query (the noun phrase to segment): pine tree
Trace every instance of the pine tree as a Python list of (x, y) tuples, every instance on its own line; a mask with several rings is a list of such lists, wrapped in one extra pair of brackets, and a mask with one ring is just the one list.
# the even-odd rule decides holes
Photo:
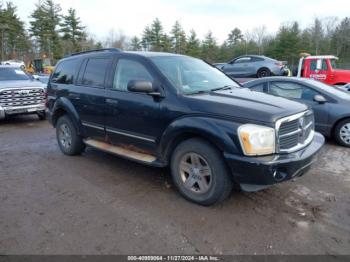
[(228, 36), (227, 43), (227, 45), (231, 47), (237, 44), (241, 41), (243, 40), (243, 35), (240, 29), (238, 28), (234, 28), (230, 33)]
[(186, 51), (186, 36), (185, 32), (182, 27), (178, 20), (176, 21), (171, 31), (172, 46), (173, 50), (175, 53), (184, 54)]
[(136, 36), (134, 36), (131, 40), (131, 50), (134, 51), (140, 51), (142, 48), (142, 43), (140, 39)]
[(24, 27), (24, 23), (20, 20), (16, 13), (18, 8), (9, 1), (4, 8), (0, 2), (0, 41), (2, 49), (0, 53), (3, 53), (4, 57), (1, 57), (2, 60), (6, 60), (7, 57), (12, 58), (17, 58), (24, 55), (29, 48), (30, 50), (30, 44)]
[(151, 50), (154, 51), (161, 51), (162, 49), (162, 43), (163, 31), (163, 27), (159, 19), (157, 17), (153, 22), (151, 26), (150, 33), (151, 46), (152, 46)]
[(76, 16), (76, 10), (71, 8), (68, 11), (68, 15), (64, 16), (63, 17), (63, 21), (61, 25), (62, 28), (61, 31), (63, 34), (63, 40), (67, 41), (72, 47), (72, 49), (70, 49), (66, 50), (66, 54), (68, 52), (76, 52), (81, 51), (82, 47), (80, 43), (86, 39), (86, 36), (84, 32), (84, 28), (81, 24), (80, 18)]
[(215, 62), (216, 56), (217, 56), (218, 48), (216, 40), (213, 36), (212, 32), (210, 30), (205, 37), (204, 41), (202, 43), (202, 58), (211, 63), (214, 62)]
[(37, 4), (35, 9), (31, 16), (30, 27), (31, 36), (35, 37), (39, 44), (41, 52), (47, 54), (49, 58), (60, 59), (62, 56), (62, 50), (58, 26), (61, 21), (61, 14), (60, 16), (61, 9), (60, 5), (53, 2), (53, 0), (45, 0)]
[(195, 57), (200, 57), (201, 53), (200, 45), (200, 41), (197, 37), (197, 36), (196, 32), (192, 29), (190, 32), (190, 36), (188, 38), (186, 48), (186, 55), (192, 56)]

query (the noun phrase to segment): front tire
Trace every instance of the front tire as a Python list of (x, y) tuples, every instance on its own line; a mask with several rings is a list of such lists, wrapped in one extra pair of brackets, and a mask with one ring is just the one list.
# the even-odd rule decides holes
[(350, 118), (349, 118), (341, 121), (337, 124), (334, 130), (334, 137), (337, 143), (342, 146), (346, 147), (350, 147)]
[(62, 152), (67, 155), (76, 155), (80, 154), (84, 151), (85, 145), (83, 142), (70, 118), (66, 115), (64, 115), (59, 118), (56, 125), (56, 135), (59, 146)]
[(221, 154), (216, 148), (204, 140), (196, 138), (184, 141), (177, 146), (171, 157), (171, 173), (175, 185), (181, 194), (187, 199), (198, 204), (208, 206), (224, 200), (231, 193), (233, 184), (225, 163)]

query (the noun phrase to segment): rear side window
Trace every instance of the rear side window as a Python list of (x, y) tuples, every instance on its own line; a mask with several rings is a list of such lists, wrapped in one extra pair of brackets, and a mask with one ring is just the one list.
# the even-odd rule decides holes
[(260, 92), (264, 92), (264, 90), (265, 84), (263, 83), (259, 84), (258, 84), (251, 87), (250, 90)]
[(111, 60), (108, 58), (90, 58), (87, 62), (84, 74), (82, 80), (82, 85), (96, 87), (104, 87), (104, 83), (105, 77), (108, 67), (109, 64)]
[(57, 67), (55, 71), (52, 76), (52, 82), (56, 83), (65, 84), (73, 84), (74, 82), (74, 77), (75, 75), (78, 62), (75, 58), (74, 60), (70, 60), (61, 62)]

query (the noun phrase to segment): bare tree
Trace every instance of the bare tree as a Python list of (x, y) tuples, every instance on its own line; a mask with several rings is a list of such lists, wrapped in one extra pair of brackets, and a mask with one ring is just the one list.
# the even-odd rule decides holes
[(265, 25), (261, 25), (263, 26), (256, 27), (252, 30), (252, 34), (253, 38), (255, 41), (258, 47), (258, 51), (259, 55), (263, 54), (264, 50), (263, 51), (264, 43), (265, 38), (266, 40), (267, 34), (267, 29)]

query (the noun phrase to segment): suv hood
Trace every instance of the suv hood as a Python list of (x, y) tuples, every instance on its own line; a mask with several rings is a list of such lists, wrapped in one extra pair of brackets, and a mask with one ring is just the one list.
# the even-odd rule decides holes
[(38, 81), (26, 80), (22, 80), (18, 81), (0, 81), (0, 89), (9, 88), (20, 88), (33, 87), (37, 87), (44, 88), (43, 84), (42, 83)]
[(231, 117), (238, 119), (242, 119), (242, 121), (249, 120), (256, 122), (274, 123), (278, 119), (308, 110), (308, 106), (294, 101), (258, 92), (252, 91), (246, 88), (235, 88), (230, 90), (224, 90), (201, 94), (186, 96), (186, 99), (193, 100), (189, 103), (191, 109), (196, 112), (197, 111), (206, 113)]

